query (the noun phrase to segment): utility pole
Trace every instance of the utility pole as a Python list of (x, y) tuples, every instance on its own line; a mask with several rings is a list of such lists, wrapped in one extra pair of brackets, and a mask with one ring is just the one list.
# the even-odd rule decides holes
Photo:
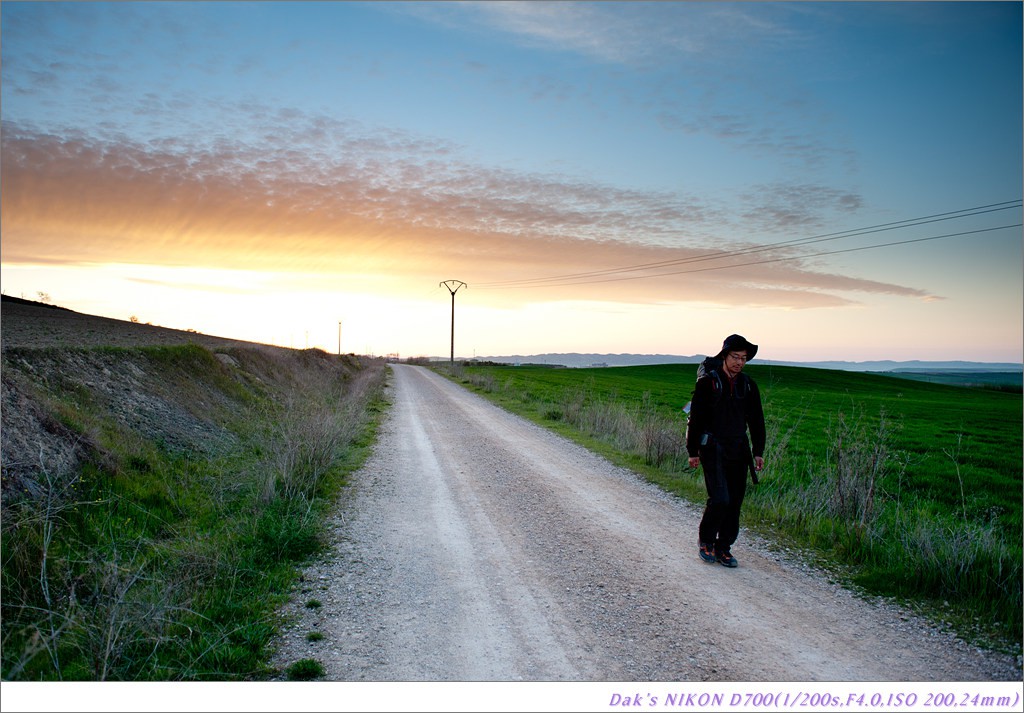
[(338, 323), (338, 355), (341, 356), (341, 335), (342, 323), (340, 320)]
[(462, 287), (469, 288), (465, 283), (458, 280), (448, 280), (440, 282), (439, 286), (445, 286), (450, 291), (452, 300), (451, 335), (451, 351), (450, 362), (454, 364), (454, 335), (455, 313), (455, 293)]

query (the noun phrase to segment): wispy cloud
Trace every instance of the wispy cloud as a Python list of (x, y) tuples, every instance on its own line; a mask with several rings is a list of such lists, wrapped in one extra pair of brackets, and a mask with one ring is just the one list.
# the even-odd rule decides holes
[(610, 64), (640, 65), (698, 59), (702, 62), (735, 53), (738, 48), (749, 50), (752, 45), (793, 43), (801, 34), (783, 21), (774, 18), (779, 9), (754, 5), (684, 2), (630, 2), (608, 3), (488, 1), (484, 2), (414, 3), (399, 7), (424, 19), (466, 29), (481, 28), (502, 33), (527, 46), (580, 54)]
[(785, 162), (800, 170), (822, 171), (837, 165), (849, 173), (856, 172), (858, 159), (835, 124), (800, 81), (785, 79), (803, 72), (800, 50), (822, 40), (801, 30), (802, 10), (766, 3), (641, 2), (584, 3), (570, 2), (489, 2), (400, 4), (400, 10), (465, 33), (487, 33), (539, 52), (576, 54), (597, 64), (601, 71), (621, 72), (638, 80), (612, 90), (604, 85), (600, 102), (592, 100), (589, 87), (566, 83), (546, 74), (535, 74), (519, 81), (522, 91), (536, 101), (593, 103), (597, 112), (612, 91), (620, 101), (648, 105), (663, 131), (707, 136), (747, 155)]
[(794, 231), (816, 230), (822, 226), (821, 216), (824, 210), (837, 214), (855, 214), (862, 206), (862, 197), (857, 193), (814, 184), (775, 184), (754, 186), (742, 195), (742, 204), (747, 207), (742, 213), (743, 220), (758, 232), (781, 233), (792, 235)]

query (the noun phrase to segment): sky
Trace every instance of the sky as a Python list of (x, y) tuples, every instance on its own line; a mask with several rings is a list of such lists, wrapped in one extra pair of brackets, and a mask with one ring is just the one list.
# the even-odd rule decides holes
[(49, 302), (81, 312), (290, 347), (411, 357), (473, 357), (568, 352), (699, 355), (718, 352), (725, 336), (737, 332), (760, 346), (758, 359), (798, 361), (895, 359), (1021, 362), (1024, 357), (1024, 258), (1022, 254), (1022, 4), (1018, 2), (124, 2), (4, 2), (0, 6), (0, 286), (4, 294)]

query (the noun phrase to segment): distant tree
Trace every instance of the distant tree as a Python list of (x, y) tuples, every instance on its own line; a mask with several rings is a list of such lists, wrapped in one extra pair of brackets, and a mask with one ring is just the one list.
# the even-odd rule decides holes
[(132, 315), (130, 318), (130, 322), (135, 323), (139, 323), (139, 319), (136, 315)]
[(50, 294), (40, 291), (37, 294), (40, 302), (45, 303), (49, 303), (51, 300)]

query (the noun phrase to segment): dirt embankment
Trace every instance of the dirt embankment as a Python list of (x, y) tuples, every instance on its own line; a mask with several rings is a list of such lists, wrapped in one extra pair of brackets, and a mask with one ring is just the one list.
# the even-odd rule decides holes
[[(303, 360), (302, 369), (318, 369), (316, 362), (330, 356), (316, 350), (295, 350), (79, 313), (58, 307), (3, 296), (0, 312), (0, 345), (2, 349), (2, 414), (3, 497), (15, 492), (37, 492), (39, 478), (69, 472), (79, 461), (103, 457), (102, 450), (88, 432), (72, 432), (57, 416), (47, 394), (111, 416), (127, 432), (185, 450), (206, 454), (227, 446), (233, 437), (221, 424), (240, 406), (234, 384), (266, 390), (287, 389), (288, 370)], [(189, 345), (201, 347), (188, 358), (168, 361), (133, 348), (144, 347), (178, 347)], [(345, 359), (352, 372), (360, 370), (359, 358)], [(96, 347), (126, 348), (121, 351)]]
[(186, 330), (180, 330), (80, 313), (60, 307), (3, 295), (0, 304), (0, 346), (5, 350), (10, 348), (87, 347), (105, 347), (176, 346), (193, 343), (211, 349), (246, 346), (251, 347), (276, 348), (244, 341), (207, 335)]

